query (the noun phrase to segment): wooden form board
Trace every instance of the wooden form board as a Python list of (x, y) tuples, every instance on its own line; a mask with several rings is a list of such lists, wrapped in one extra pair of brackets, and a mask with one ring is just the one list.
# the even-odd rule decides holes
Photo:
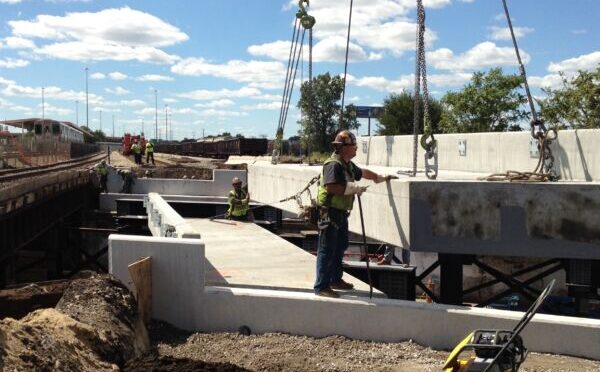
[(151, 257), (141, 257), (139, 260), (128, 265), (128, 269), (136, 290), (138, 307), (140, 316), (146, 325), (150, 321), (152, 310), (152, 262)]

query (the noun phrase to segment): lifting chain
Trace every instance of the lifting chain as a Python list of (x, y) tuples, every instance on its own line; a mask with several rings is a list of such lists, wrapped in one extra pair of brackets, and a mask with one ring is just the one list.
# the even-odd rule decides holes
[[(425, 151), (424, 163), (425, 165), (425, 173), (428, 179), (436, 179), (438, 171), (437, 145), (437, 141), (434, 136), (431, 121), (429, 105), (429, 99), (424, 38), (426, 29), (425, 24), (425, 10), (421, 0), (417, 0), (417, 22), (416, 49), (414, 98), (415, 102), (414, 109), (414, 115), (413, 172), (414, 177), (417, 172), (417, 165), (418, 137), (420, 116), (421, 100), (423, 106), (424, 132), (419, 143)], [(421, 96), (421, 84), (423, 88), (423, 93)]]
[(554, 170), (554, 158), (550, 146), (552, 142), (557, 139), (558, 134), (555, 129), (547, 129), (543, 120), (538, 117), (530, 91), (527, 79), (525, 68), (520, 56), (518, 45), (514, 33), (512, 23), (506, 2), (506, 0), (502, 0), (505, 13), (518, 62), (520, 72), (530, 108), (532, 118), (530, 124), (531, 137), (536, 140), (539, 154), (538, 162), (533, 172), (526, 172), (508, 171), (505, 173), (497, 173), (483, 178), (483, 180), (494, 181), (515, 181), (534, 182), (557, 181), (560, 177)]

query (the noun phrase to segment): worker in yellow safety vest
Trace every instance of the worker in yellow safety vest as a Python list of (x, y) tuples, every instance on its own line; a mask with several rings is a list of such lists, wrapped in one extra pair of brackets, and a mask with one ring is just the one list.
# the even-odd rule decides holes
[(152, 161), (152, 164), (155, 165), (154, 156), (153, 154), (154, 150), (153, 151), (154, 146), (153, 146), (152, 142), (148, 141), (146, 144), (146, 163), (149, 164), (149, 160), (151, 157)]
[(131, 150), (134, 155), (135, 162), (136, 164), (140, 164), (142, 163), (141, 159), (141, 155), (142, 151), (141, 146), (139, 145), (137, 140), (136, 139), (131, 147)]
[(337, 134), (332, 144), (336, 151), (324, 163), (320, 177), (317, 201), (319, 208), (319, 241), (317, 253), (317, 275), (314, 287), (315, 295), (338, 298), (339, 294), (332, 289), (347, 290), (353, 289), (353, 285), (343, 280), (342, 260), (345, 251), (348, 247), (348, 217), (353, 207), (355, 195), (360, 196), (368, 187), (356, 183), (363, 178), (379, 183), (387, 181), (397, 176), (385, 176), (379, 175), (367, 169), (361, 169), (350, 160), (356, 156), (357, 145), (355, 136), (349, 130), (343, 130)]
[(108, 165), (107, 165), (105, 160), (102, 160), (102, 161), (94, 166), (95, 171), (98, 176), (100, 184), (100, 192), (108, 193), (107, 192), (107, 181), (109, 170)]
[(248, 192), (242, 187), (242, 181), (238, 177), (234, 177), (232, 181), (233, 190), (230, 191), (228, 195), (228, 201), (229, 207), (227, 213), (228, 218), (231, 219), (241, 221), (253, 221), (254, 217), (252, 212), (249, 208), (250, 196)]

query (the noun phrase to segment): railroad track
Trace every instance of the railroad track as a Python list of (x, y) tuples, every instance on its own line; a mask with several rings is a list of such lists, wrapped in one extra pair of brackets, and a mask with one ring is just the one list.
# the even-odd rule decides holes
[(36, 176), (42, 175), (47, 173), (77, 168), (85, 165), (98, 162), (107, 157), (106, 153), (97, 153), (91, 155), (58, 163), (22, 169), (16, 169), (0, 170), (0, 183)]

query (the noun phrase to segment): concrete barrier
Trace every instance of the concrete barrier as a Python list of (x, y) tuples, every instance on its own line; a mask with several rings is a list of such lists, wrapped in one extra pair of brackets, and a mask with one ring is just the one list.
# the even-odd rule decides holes
[(128, 271), (128, 265), (136, 261), (141, 257), (152, 257), (152, 318), (166, 321), (182, 329), (195, 329), (196, 325), (195, 317), (202, 312), (202, 293), (204, 286), (204, 245), (199, 239), (192, 239), (154, 238), (150, 237), (118, 235), (114, 234), (109, 236), (109, 272), (123, 282), (130, 290), (134, 291), (133, 283)]
[[(135, 183), (132, 188), (132, 194), (146, 194), (152, 192), (171, 195), (204, 196), (226, 196), (228, 191), (232, 189), (231, 182), (234, 177), (240, 178), (244, 184), (247, 181), (246, 170), (213, 170), (213, 180), (171, 179), (149, 178), (136, 178)], [(108, 180), (108, 189), (110, 193), (119, 193), (122, 186), (122, 178), (118, 175), (114, 169), (111, 169)]]
[[(518, 132), (469, 133), (437, 135), (440, 172), (447, 171), (461, 171), (483, 173), (503, 173), (509, 170), (520, 171), (533, 171), (538, 161), (536, 144), (528, 131)], [(559, 130), (558, 139), (550, 144), (555, 160), (554, 169), (560, 174), (563, 180), (592, 181), (600, 181), (600, 156), (596, 145), (600, 140), (600, 129), (587, 129), (583, 130)], [(381, 136), (359, 137), (357, 155), (354, 161), (363, 165), (413, 168), (413, 139), (411, 134), (401, 136)], [(418, 167), (423, 169), (424, 151), (419, 145), (418, 154)]]
[(153, 236), (158, 237), (167, 237), (199, 239), (201, 235), (167, 203), (161, 196), (156, 193), (149, 193), (146, 201), (146, 205), (148, 217), (148, 226)]
[[(356, 339), (389, 342), (411, 339), (421, 344), (437, 349), (450, 349), (473, 329), (487, 328), (512, 329), (523, 313), (518, 312), (421, 303), (384, 299), (351, 298), (329, 299), (302, 292), (216, 287), (204, 287), (204, 248), (201, 241), (192, 239), (153, 238), (134, 236), (110, 235), (109, 240), (109, 271), (133, 290), (127, 268), (128, 264), (146, 255), (153, 259), (152, 294), (153, 318), (165, 321), (181, 328), (193, 331), (235, 331), (242, 325), (249, 326), (253, 333), (280, 332), (317, 337), (332, 335), (342, 335)], [(522, 335), (528, 350), (600, 359), (600, 320), (546, 315), (536, 315)]]

